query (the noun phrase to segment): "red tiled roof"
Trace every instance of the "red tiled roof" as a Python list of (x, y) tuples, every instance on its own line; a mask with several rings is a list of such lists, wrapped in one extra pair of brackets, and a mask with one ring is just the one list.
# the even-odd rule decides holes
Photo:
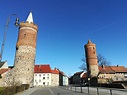
[(110, 66), (103, 66), (105, 67), (99, 66), (99, 72), (104, 73), (115, 73), (111, 68)]
[(57, 70), (51, 70), (51, 73), (55, 74), (59, 74), (59, 71)]
[(109, 73), (122, 72), (127, 72), (127, 69), (123, 66), (103, 66), (105, 67), (99, 66), (99, 71), (102, 73)]
[(51, 69), (49, 65), (50, 64), (46, 64), (44, 65), (34, 65), (34, 73), (51, 73)]
[(113, 71), (118, 72), (127, 72), (126, 68), (123, 66), (110, 66)]
[(11, 69), (9, 68), (5, 69), (0, 69), (0, 74), (2, 74), (8, 71), (9, 70)]

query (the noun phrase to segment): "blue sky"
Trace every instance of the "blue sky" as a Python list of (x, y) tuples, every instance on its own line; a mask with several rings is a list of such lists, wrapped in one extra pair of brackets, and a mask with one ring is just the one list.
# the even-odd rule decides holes
[[(80, 71), (79, 66), (83, 63), (81, 60), (84, 54), (84, 46), (90, 38), (92, 42), (96, 44), (97, 48), (97, 53), (101, 54), (108, 59), (111, 63), (111, 65), (122, 65), (127, 67), (127, 42), (126, 44), (127, 38), (127, 0), (1, 0), (0, 5), (0, 45), (2, 44), (3, 34), (8, 16), (14, 13), (17, 14), (21, 22), (26, 20), (29, 12), (32, 11), (35, 25), (36, 23), (39, 27), (37, 40), (36, 59), (36, 64), (50, 64), (51, 68), (56, 67), (63, 71), (68, 75), (72, 75), (75, 72)], [(13, 65), (14, 61), (15, 51), (15, 47), (17, 39), (18, 33), (18, 29), (13, 24), (15, 20), (15, 17), (11, 17), (7, 33), (7, 37), (4, 50), (3, 56), (3, 60), (7, 60), (9, 65)]]

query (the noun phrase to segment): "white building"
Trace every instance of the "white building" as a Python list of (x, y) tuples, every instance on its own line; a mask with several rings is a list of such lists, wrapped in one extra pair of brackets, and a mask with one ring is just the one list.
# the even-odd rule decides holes
[(34, 86), (51, 86), (51, 70), (49, 65), (35, 65), (34, 68)]
[(8, 67), (7, 61), (4, 61), (0, 62), (0, 69), (7, 69)]
[(34, 81), (33, 85), (36, 86), (55, 86), (64, 85), (68, 85), (68, 79), (67, 75), (66, 77), (64, 73), (57, 69), (55, 68), (53, 71), (50, 67), (49, 64), (44, 64), (46, 65), (35, 65), (34, 68)]

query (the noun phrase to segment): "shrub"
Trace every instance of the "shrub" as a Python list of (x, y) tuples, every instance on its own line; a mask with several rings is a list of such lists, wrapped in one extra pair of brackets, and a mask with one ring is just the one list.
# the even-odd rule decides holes
[(3, 91), (4, 93), (5, 88), (6, 87), (0, 87), (0, 95), (2, 95)]
[(15, 86), (5, 87), (0, 87), (0, 95), (16, 95), (14, 94), (28, 89), (29, 88), (29, 84), (23, 84), (19, 86)]
[(5, 90), (4, 90), (2, 95), (14, 95), (15, 93), (16, 86), (12, 86), (10, 87), (6, 87)]
[(25, 86), (25, 90), (27, 90), (29, 88), (29, 84), (21, 84)]

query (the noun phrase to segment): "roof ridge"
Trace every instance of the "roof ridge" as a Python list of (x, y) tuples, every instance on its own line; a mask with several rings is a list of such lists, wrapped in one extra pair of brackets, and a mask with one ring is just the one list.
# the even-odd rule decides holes
[(113, 72), (114, 71), (116, 74), (115, 70), (112, 69), (111, 66), (109, 66)]

